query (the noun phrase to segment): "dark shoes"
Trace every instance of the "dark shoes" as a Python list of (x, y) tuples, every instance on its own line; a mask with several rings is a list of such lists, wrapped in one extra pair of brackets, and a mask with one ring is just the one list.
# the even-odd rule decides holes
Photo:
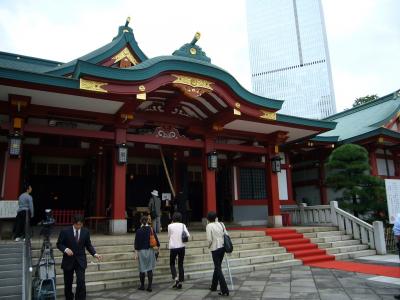
[(149, 286), (146, 290), (146, 291), (151, 292), (152, 292), (152, 288), (150, 287)]
[(219, 292), (218, 295), (223, 296), (229, 296), (229, 291), (225, 292)]
[(144, 286), (140, 285), (138, 288), (138, 290), (145, 290)]
[(400, 295), (395, 295), (394, 298), (396, 299), (400, 299)]
[(179, 281), (175, 281), (175, 284), (171, 287), (173, 288), (182, 289), (182, 285)]

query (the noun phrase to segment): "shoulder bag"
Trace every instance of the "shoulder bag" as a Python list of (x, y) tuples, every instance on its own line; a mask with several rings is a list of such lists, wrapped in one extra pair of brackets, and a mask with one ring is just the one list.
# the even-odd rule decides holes
[(223, 224), (219, 223), (223, 229), (223, 233), (224, 247), (226, 253), (232, 253), (233, 249), (233, 245), (229, 235), (226, 232), (225, 226)]
[(152, 227), (150, 227), (150, 247), (152, 248), (157, 247), (157, 241), (156, 241)]
[(183, 243), (189, 242), (188, 241), (188, 236), (186, 232), (184, 227), (186, 226), (183, 224), (182, 225), (182, 233), (181, 238)]

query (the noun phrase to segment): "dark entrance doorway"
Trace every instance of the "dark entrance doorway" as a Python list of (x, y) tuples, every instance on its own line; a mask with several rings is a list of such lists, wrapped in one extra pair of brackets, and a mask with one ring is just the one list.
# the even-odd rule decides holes
[(228, 166), (220, 166), (217, 171), (216, 178), (216, 188), (217, 214), (221, 221), (233, 221), (232, 194), (232, 169)]

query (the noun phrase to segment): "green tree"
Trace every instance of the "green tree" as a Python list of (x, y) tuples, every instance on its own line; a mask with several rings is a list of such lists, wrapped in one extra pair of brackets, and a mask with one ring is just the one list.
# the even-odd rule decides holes
[(377, 94), (372, 94), (374, 95), (369, 95), (362, 97), (356, 98), (353, 104), (353, 107), (357, 107), (358, 106), (369, 102), (375, 100), (379, 98)]
[(356, 217), (360, 217), (366, 220), (381, 220), (386, 219), (386, 210), (387, 212), (384, 184), (382, 179), (369, 174), (369, 163), (367, 150), (361, 146), (353, 144), (347, 144), (337, 148), (331, 153), (326, 164), (328, 175), (326, 181), (327, 185), (333, 188), (336, 192), (341, 191), (343, 196), (337, 199), (340, 203), (340, 207), (352, 212)]

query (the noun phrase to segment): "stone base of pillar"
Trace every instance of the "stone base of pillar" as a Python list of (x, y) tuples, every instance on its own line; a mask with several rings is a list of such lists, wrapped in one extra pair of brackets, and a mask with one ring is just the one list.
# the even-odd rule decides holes
[(123, 219), (113, 219), (109, 221), (109, 230), (110, 234), (126, 234), (127, 232), (127, 220)]
[(268, 216), (268, 225), (266, 226), (271, 227), (281, 227), (283, 226), (282, 221), (282, 216), (280, 215), (277, 215), (273, 216)]

